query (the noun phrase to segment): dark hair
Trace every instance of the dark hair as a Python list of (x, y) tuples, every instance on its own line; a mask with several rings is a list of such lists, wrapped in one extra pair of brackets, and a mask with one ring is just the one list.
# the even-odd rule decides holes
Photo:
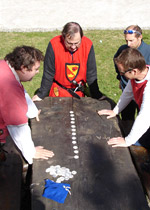
[(142, 33), (142, 29), (137, 25), (131, 25), (127, 27), (126, 30), (134, 30), (140, 33), (141, 34), (135, 33), (134, 34), (136, 35), (134, 36), (138, 38)]
[(83, 35), (83, 31), (81, 27), (78, 23), (74, 22), (71, 22), (67, 23), (64, 27), (62, 31), (62, 35), (64, 39), (66, 36), (70, 38), (72, 38), (73, 37), (75, 33), (79, 32), (81, 36), (82, 39)]
[(128, 48), (124, 50), (123, 50), (120, 55), (116, 58), (114, 58), (115, 64), (121, 64), (124, 68), (126, 70), (132, 68), (130, 69), (134, 69), (136, 68), (140, 70), (141, 71), (142, 71), (146, 68), (146, 64), (145, 60), (143, 56), (137, 49), (133, 48)]
[(15, 48), (14, 49), (11, 53), (10, 53), (5, 56), (4, 60), (8, 61), (11, 66), (16, 70), (21, 70), (21, 66), (26, 67), (29, 71), (31, 70), (33, 65), (34, 65), (36, 61), (43, 61), (44, 59), (44, 57), (41, 51), (33, 47), (27, 46), (20, 46)]

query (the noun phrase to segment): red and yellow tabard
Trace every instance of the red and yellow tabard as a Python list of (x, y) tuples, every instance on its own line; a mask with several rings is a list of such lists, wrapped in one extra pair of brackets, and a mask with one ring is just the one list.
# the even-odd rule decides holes
[[(86, 37), (83, 36), (82, 39), (80, 47), (77, 51), (72, 54), (65, 48), (64, 43), (62, 39), (62, 36), (55, 36), (51, 41), (51, 42), (53, 49), (55, 55), (55, 75), (54, 79), (63, 86), (67, 88), (71, 88), (75, 89), (76, 87), (72, 82), (74, 79), (77, 83), (81, 82), (86, 83), (87, 63), (88, 57), (92, 44), (91, 40), (90, 40)], [(64, 89), (54, 82), (53, 82), (49, 95), (49, 96), (56, 97), (72, 97), (72, 96), (68, 91)], [(81, 97), (85, 95), (80, 91), (75, 92)]]

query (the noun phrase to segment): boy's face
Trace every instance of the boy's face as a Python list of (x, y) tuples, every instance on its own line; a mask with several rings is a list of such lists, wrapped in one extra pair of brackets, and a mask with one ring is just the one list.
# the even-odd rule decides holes
[(30, 71), (25, 67), (22, 68), (21, 71), (17, 71), (18, 75), (20, 79), (20, 81), (24, 82), (29, 81), (31, 81), (34, 76), (38, 73), (39, 73), (40, 64), (39, 60), (38, 62), (37, 60)]
[(133, 69), (125, 69), (122, 64), (117, 64), (118, 69), (121, 76), (122, 75), (124, 76), (128, 79), (135, 79), (133, 72)]

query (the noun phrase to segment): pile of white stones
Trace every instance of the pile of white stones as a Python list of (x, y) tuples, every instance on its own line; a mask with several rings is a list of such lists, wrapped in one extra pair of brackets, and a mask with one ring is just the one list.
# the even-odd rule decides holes
[(75, 171), (70, 171), (70, 169), (65, 167), (61, 167), (60, 165), (53, 166), (54, 165), (50, 166), (50, 167), (46, 169), (46, 172), (50, 174), (53, 178), (57, 178), (56, 183), (60, 183), (65, 180), (68, 180), (74, 177), (75, 174), (76, 176), (77, 172)]

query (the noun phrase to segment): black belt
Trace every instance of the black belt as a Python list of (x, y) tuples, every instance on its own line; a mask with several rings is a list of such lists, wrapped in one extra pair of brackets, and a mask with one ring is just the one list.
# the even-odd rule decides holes
[(62, 88), (66, 90), (74, 97), (80, 99), (80, 96), (74, 92), (75, 88), (68, 88), (64, 87), (64, 86), (54, 79), (53, 82), (54, 82)]

